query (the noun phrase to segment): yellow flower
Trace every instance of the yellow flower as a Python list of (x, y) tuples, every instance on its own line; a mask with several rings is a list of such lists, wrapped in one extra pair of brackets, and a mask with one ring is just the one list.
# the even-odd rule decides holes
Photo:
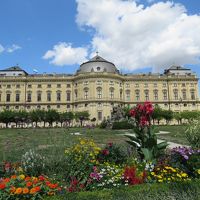
[(158, 182), (163, 182), (163, 180), (161, 179), (159, 179)]
[(197, 173), (200, 174), (200, 169), (199, 170), (198, 168)]
[(182, 173), (181, 176), (185, 178), (188, 176), (186, 173)]
[(151, 175), (155, 175), (155, 172), (151, 172)]
[(26, 175), (23, 174), (19, 175), (19, 178), (22, 180), (26, 179), (25, 178), (25, 176)]

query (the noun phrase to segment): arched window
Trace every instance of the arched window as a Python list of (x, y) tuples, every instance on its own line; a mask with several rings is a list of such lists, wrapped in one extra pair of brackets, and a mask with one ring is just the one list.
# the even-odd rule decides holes
[(102, 89), (103, 88), (99, 87), (97, 89), (97, 99), (101, 99), (102, 97)]
[(114, 97), (114, 88), (112, 86), (109, 90), (110, 94), (110, 98), (113, 99)]
[(87, 86), (85, 89), (84, 87), (84, 99), (88, 99), (89, 88), (88, 90)]

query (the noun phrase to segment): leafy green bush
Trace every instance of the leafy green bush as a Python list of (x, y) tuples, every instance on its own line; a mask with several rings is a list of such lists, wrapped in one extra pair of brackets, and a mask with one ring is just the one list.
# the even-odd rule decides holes
[(133, 125), (129, 122), (126, 120), (127, 121), (114, 122), (112, 128), (113, 130), (120, 129), (132, 129), (133, 127)]
[(99, 128), (104, 129), (107, 127), (107, 121), (105, 120), (103, 120), (100, 125)]
[(197, 120), (193, 121), (188, 125), (188, 126), (186, 130), (186, 137), (190, 145), (195, 148), (200, 148), (200, 119)]

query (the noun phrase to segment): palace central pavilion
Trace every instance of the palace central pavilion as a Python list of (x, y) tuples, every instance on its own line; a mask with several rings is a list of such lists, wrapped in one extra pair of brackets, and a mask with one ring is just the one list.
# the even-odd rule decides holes
[(71, 75), (67, 74), (29, 74), (18, 66), (0, 70), (0, 110), (7, 109), (17, 110), (24, 109), (28, 110), (37, 109), (55, 109), (60, 112), (69, 111), (88, 111), (90, 115), (90, 119), (96, 118), (98, 123), (105, 118), (110, 117), (113, 106), (135, 105), (142, 102), (151, 101), (154, 105), (158, 105), (164, 109), (169, 109), (174, 111), (193, 110), (199, 110), (198, 83), (197, 75), (189, 69), (178, 66), (172, 66), (161, 74), (155, 74), (151, 73), (145, 74), (121, 74), (114, 64), (104, 59), (97, 54), (95, 57), (81, 65), (75, 74)]

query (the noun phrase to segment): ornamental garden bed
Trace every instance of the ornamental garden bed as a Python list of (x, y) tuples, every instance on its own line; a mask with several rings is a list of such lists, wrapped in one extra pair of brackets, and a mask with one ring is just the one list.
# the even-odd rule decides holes
[[(57, 151), (56, 144), (47, 146), (47, 148), (37, 149), (39, 148), (32, 148), (26, 151), (21, 157), (18, 154), (18, 159), (11, 161), (6, 161), (2, 163), (0, 170), (0, 199), (21, 199), (104, 199), (199, 199), (200, 159), (200, 151), (193, 139), (193, 147), (179, 147), (172, 149), (166, 149), (168, 143), (164, 142), (159, 144), (157, 142), (157, 136), (151, 129), (151, 116), (153, 112), (153, 106), (148, 102), (143, 105), (139, 105), (130, 112), (132, 116), (134, 128), (135, 136), (125, 136), (127, 142), (120, 146), (119, 143), (109, 142), (105, 145), (98, 145), (105, 143), (99, 140), (98, 144), (91, 138), (86, 138), (82, 137), (71, 141), (70, 145), (65, 145)], [(51, 154), (48, 148), (52, 149)]]

